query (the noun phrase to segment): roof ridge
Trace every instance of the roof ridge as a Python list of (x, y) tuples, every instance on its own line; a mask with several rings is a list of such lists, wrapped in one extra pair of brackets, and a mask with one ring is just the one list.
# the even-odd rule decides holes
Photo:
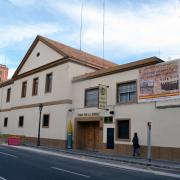
[[(39, 38), (46, 41), (52, 45), (54, 46), (53, 42), (54, 43), (57, 45), (63, 46), (63, 47), (61, 47), (62, 49), (58, 49), (60, 50), (65, 54), (70, 57), (73, 58), (74, 58), (74, 56), (69, 54), (64, 51), (66, 51), (65, 48), (66, 48), (70, 49), (74, 51), (76, 51), (77, 54), (78, 52), (81, 57), (80, 57), (76, 59), (82, 60), (86, 60), (87, 62), (87, 59), (85, 59), (89, 56), (90, 56), (102, 61), (102, 65), (98, 64), (101, 67), (103, 67), (103, 60), (106, 65), (105, 65), (106, 67), (108, 63), (110, 67), (110, 65), (113, 66), (119, 65), (109, 60), (105, 59), (104, 59), (100, 57), (84, 51), (78, 49), (74, 47), (72, 47), (63, 43), (57, 41), (52, 39), (50, 39), (46, 37), (39, 35), (38, 36)], [(94, 64), (93, 61), (92, 63)], [(64, 47), (64, 48), (64, 49), (62, 48)], [(74, 53), (75, 53), (75, 52), (72, 52)]]

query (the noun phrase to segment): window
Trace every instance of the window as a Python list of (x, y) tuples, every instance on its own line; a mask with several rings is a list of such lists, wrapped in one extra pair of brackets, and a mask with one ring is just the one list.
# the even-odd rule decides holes
[(24, 121), (24, 116), (20, 116), (19, 119), (19, 127), (23, 127)]
[(117, 139), (128, 140), (130, 139), (130, 120), (117, 120), (116, 125), (117, 135)]
[(122, 83), (117, 85), (117, 103), (123, 103), (136, 102), (137, 98), (137, 94), (136, 81), (132, 81), (134, 82)]
[(22, 84), (22, 90), (21, 95), (22, 99), (24, 97), (26, 97), (27, 85), (27, 81), (24, 81)]
[(38, 86), (39, 78), (35, 78), (34, 77), (33, 82), (32, 95), (37, 95), (38, 93)]
[(6, 116), (4, 119), (4, 127), (7, 127), (8, 123), (8, 118)]
[(49, 114), (44, 114), (43, 117), (43, 122), (42, 127), (44, 128), (48, 128), (49, 126)]
[(85, 90), (85, 106), (88, 107), (97, 107), (98, 106), (99, 98), (99, 89), (97, 88), (92, 88), (94, 89), (89, 89)]
[(6, 102), (10, 102), (10, 100), (11, 88), (9, 88), (8, 87), (7, 92)]
[(52, 88), (52, 73), (46, 75), (46, 79), (45, 92), (48, 93), (46, 92), (51, 92)]

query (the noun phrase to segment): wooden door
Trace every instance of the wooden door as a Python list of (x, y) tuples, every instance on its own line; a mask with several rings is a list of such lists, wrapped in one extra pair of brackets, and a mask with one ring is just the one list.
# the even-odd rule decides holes
[(81, 130), (79, 127), (79, 131), (81, 132), (78, 132), (80, 136), (78, 139), (79, 139), (79, 143), (78, 143), (80, 148), (88, 150), (98, 150), (99, 146), (99, 123), (98, 121), (95, 121), (91, 122), (80, 122), (81, 126), (80, 124)]

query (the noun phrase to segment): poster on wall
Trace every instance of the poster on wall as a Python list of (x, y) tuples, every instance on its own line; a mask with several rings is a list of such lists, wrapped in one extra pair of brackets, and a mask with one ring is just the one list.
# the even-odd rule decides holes
[(178, 61), (174, 61), (172, 62), (167, 62), (155, 65), (148, 66), (140, 69), (139, 72), (139, 100), (140, 102), (153, 101), (168, 99), (176, 98), (180, 97), (179, 82), (179, 78)]

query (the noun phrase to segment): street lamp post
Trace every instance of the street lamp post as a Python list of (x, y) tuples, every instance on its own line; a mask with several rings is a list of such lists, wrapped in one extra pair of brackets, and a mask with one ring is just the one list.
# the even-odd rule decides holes
[(43, 104), (41, 104), (43, 103), (39, 104), (39, 124), (38, 133), (38, 137), (37, 146), (40, 146), (40, 132), (41, 118), (41, 113), (43, 108)]

